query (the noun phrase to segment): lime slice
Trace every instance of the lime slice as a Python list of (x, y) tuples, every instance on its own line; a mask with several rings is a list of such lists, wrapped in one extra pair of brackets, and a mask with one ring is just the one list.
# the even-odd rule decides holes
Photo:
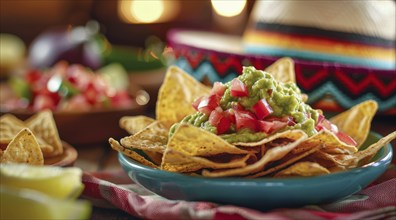
[(0, 164), (0, 174), (1, 184), (9, 187), (26, 188), (36, 190), (57, 198), (75, 198), (80, 195), (84, 187), (81, 181), (82, 173), (82, 169), (74, 167), (66, 168), (51, 166), (35, 166), (24, 164)]
[(127, 89), (129, 84), (128, 74), (127, 73), (123, 66), (117, 63), (113, 63), (101, 68), (96, 72), (99, 72), (102, 76), (104, 80), (108, 82), (111, 87), (119, 91)]
[(0, 203), (1, 219), (88, 219), (91, 214), (91, 206), (88, 201), (78, 200), (68, 200), (54, 198), (40, 192), (28, 189), (11, 188), (2, 185), (0, 188)]

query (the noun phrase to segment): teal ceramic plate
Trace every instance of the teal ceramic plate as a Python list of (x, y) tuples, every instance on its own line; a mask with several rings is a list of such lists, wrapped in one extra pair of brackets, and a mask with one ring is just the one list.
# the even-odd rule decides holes
[[(214, 178), (194, 177), (181, 174), (154, 169), (140, 164), (120, 153), (119, 158), (120, 163), (130, 178), (135, 182), (155, 193), (166, 198), (176, 200), (199, 201), (206, 201), (224, 204), (230, 204), (264, 210), (268, 209), (284, 207), (295, 207), (316, 204), (323, 204), (333, 202), (344, 198), (361, 190), (382, 174), (390, 163), (392, 158), (392, 146), (388, 144), (380, 150), (370, 163), (362, 167), (356, 168), (346, 171), (321, 176), (304, 178), (260, 178), (256, 179), (230, 178)], [(371, 132), (366, 140), (365, 147), (379, 140), (382, 136)]]

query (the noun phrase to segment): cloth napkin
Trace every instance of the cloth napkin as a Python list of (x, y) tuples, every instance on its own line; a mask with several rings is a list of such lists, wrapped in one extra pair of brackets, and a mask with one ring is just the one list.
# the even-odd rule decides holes
[(194, 202), (169, 200), (152, 193), (139, 185), (132, 182), (122, 170), (107, 172), (83, 173), (83, 181), (85, 188), (82, 197), (91, 201), (95, 206), (120, 209), (135, 217), (146, 219), (203, 219), (226, 220), (243, 220), (247, 219), (258, 220), (266, 219), (277, 220), (304, 220), (308, 219), (317, 220), (324, 220), (328, 219), (335, 220), (343, 220), (347, 219), (354, 220), (366, 219), (375, 220), (379, 219), (396, 220), (396, 167), (393, 163), (389, 168), (381, 177), (360, 192), (340, 201), (330, 204), (315, 206), (308, 206), (296, 209), (284, 208), (271, 210), (265, 212), (247, 208), (230, 205), (221, 205), (209, 202)]

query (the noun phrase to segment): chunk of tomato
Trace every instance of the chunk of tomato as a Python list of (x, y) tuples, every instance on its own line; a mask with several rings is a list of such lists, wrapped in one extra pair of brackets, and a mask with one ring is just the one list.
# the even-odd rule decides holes
[(237, 78), (235, 78), (232, 82), (230, 92), (231, 96), (236, 97), (243, 97), (248, 96), (248, 90), (245, 84)]
[(192, 106), (194, 109), (198, 111), (198, 107), (201, 101), (204, 97), (205, 96), (200, 96), (202, 97), (197, 98), (193, 101)]
[(235, 124), (235, 113), (234, 109), (227, 109), (227, 110), (223, 112), (224, 116), (229, 119), (231, 123)]
[(99, 99), (99, 94), (94, 84), (93, 83), (89, 83), (86, 88), (84, 92), (84, 95), (88, 103), (92, 105), (96, 104)]
[(325, 119), (324, 115), (320, 114), (318, 115), (317, 124), (319, 124)]
[(217, 125), (224, 116), (223, 116), (222, 112), (216, 109), (211, 112), (208, 120), (211, 125), (216, 126), (217, 126)]
[(265, 121), (260, 120), (259, 122), (258, 120), (259, 130), (264, 132), (268, 134), (270, 134), (273, 129), (272, 128), (274, 124), (273, 122)]
[(221, 97), (223, 96), (226, 89), (226, 87), (223, 83), (219, 82), (215, 82), (213, 85), (211, 92), (211, 94), (217, 95), (217, 96)]
[(336, 134), (338, 131), (338, 127), (330, 122), (329, 120), (325, 119), (324, 119), (319, 123), (317, 124), (315, 128), (317, 131), (321, 131), (322, 129), (326, 129)]
[(229, 130), (231, 126), (231, 122), (229, 118), (224, 117), (222, 118), (221, 119), (216, 127), (217, 129), (217, 134), (219, 135), (225, 133)]
[(228, 118), (223, 114), (224, 112), (217, 110), (215, 110), (211, 112), (209, 119), (209, 123), (217, 129), (217, 134), (222, 134), (226, 132), (230, 129), (231, 125), (231, 122), (229, 118)]
[(348, 135), (347, 134), (340, 131), (339, 130), (336, 134), (336, 135), (338, 138), (340, 140), (345, 143), (349, 145), (357, 146), (357, 142), (352, 138)]
[(263, 120), (257, 122), (259, 122), (259, 130), (264, 132), (268, 134), (270, 134), (287, 126), (288, 124), (287, 122), (277, 121), (261, 121)]
[(260, 120), (268, 116), (273, 113), (273, 110), (266, 100), (267, 99), (261, 99), (253, 106), (253, 110), (257, 118), (258, 119)]
[(46, 95), (38, 95), (34, 98), (33, 105), (33, 110), (36, 111), (40, 111), (46, 109), (55, 110), (56, 108), (56, 104), (55, 102), (50, 96)]
[(25, 76), (27, 82), (30, 84), (36, 83), (41, 78), (42, 74), (42, 73), (37, 70), (31, 70), (27, 72)]
[(295, 119), (291, 116), (287, 116), (281, 117), (270, 116), (272, 117), (268, 117), (264, 120), (269, 121), (274, 122), (272, 121), (285, 122), (287, 125), (292, 126), (293, 126), (297, 123), (293, 120)]
[(198, 111), (203, 113), (207, 115), (211, 115), (209, 114), (219, 105), (218, 100), (219, 99), (215, 96), (217, 95), (210, 95), (206, 97), (204, 97), (202, 98), (197, 108), (198, 108)]
[(248, 111), (240, 110), (235, 110), (235, 118), (236, 130), (238, 130), (238, 131), (245, 128), (250, 129), (250, 130), (255, 132), (259, 130), (258, 121), (255, 117), (254, 114)]
[(132, 106), (133, 104), (132, 99), (128, 92), (126, 91), (117, 91), (114, 95), (109, 97), (111, 102), (111, 107), (116, 108), (127, 108)]

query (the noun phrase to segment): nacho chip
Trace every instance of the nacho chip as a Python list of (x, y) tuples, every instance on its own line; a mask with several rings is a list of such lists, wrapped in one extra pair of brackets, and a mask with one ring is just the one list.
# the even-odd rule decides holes
[(323, 146), (318, 145), (315, 147), (310, 149), (306, 149), (305, 147), (305, 151), (298, 151), (298, 153), (293, 153), (293, 151), (289, 152), (292, 154), (288, 157), (286, 154), (285, 158), (282, 158), (278, 164), (278, 165), (275, 166), (260, 172), (254, 174), (246, 177), (249, 178), (254, 178), (261, 177), (267, 175), (268, 175), (284, 168), (298, 161), (319, 150)]
[(348, 110), (341, 113), (331, 118), (330, 121), (336, 125), (337, 125), (338, 129), (352, 137), (357, 143), (357, 148), (359, 149), (366, 139), (369, 133), (372, 120), (375, 115), (378, 108), (378, 104), (373, 100), (368, 100), (357, 105)]
[(160, 121), (155, 121), (145, 128), (139, 132), (135, 134), (121, 139), (121, 143), (124, 147), (143, 150), (144, 151), (148, 151), (155, 152), (163, 154), (165, 150), (168, 139), (168, 130)]
[(367, 164), (378, 152), (380, 149), (391, 141), (396, 138), (396, 130), (388, 135), (380, 139), (379, 141), (372, 144), (365, 149), (357, 152), (353, 154), (331, 154), (324, 152), (318, 151), (320, 152), (315, 152), (315, 157), (318, 161), (318, 162), (327, 167), (327, 166), (332, 167), (332, 170), (339, 169), (343, 170), (349, 168), (353, 168)]
[(349, 154), (333, 154), (320, 150), (311, 155), (308, 159), (319, 164), (324, 167), (342, 167), (353, 166), (353, 164), (357, 164), (358, 163), (358, 159), (354, 156)]
[(122, 129), (126, 130), (129, 134), (134, 134), (142, 130), (150, 124), (154, 122), (156, 120), (155, 119), (142, 115), (138, 115), (140, 116), (126, 116), (122, 117), (119, 121), (119, 125)]
[(354, 154), (355, 157), (358, 158), (359, 164), (363, 165), (368, 163), (377, 153), (380, 149), (389, 143), (393, 140), (396, 139), (396, 131), (393, 132), (382, 138), (378, 141), (377, 142), (372, 144), (365, 149)]
[(209, 94), (210, 88), (202, 84), (186, 73), (182, 70), (174, 66), (168, 67), (168, 69), (163, 83), (159, 90), (158, 99), (156, 105), (156, 119), (164, 123), (165, 126), (169, 128), (175, 123), (180, 121), (187, 115), (195, 113), (195, 109), (191, 105), (194, 100), (199, 97)]
[(46, 152), (45, 156), (52, 156), (61, 155), (63, 152), (63, 146), (61, 142), (55, 121), (52, 112), (49, 110), (44, 110), (34, 115), (25, 122), (27, 126), (35, 135), (38, 139), (42, 139), (46, 143), (53, 147), (53, 152)]
[(262, 171), (266, 165), (270, 162), (278, 160), (283, 157), (305, 140), (308, 138), (305, 132), (301, 130), (290, 130), (283, 132), (283, 138), (288, 138), (291, 142), (287, 144), (274, 147), (268, 149), (263, 157), (255, 163), (242, 168), (231, 169), (227, 170), (219, 171), (214, 170), (214, 171), (203, 170), (202, 173), (203, 176), (212, 177), (238, 176), (243, 176)]
[(290, 83), (288, 82), (296, 83), (294, 67), (294, 62), (291, 58), (287, 57), (285, 57), (279, 59), (265, 69), (266, 72), (271, 73), (271, 74), (277, 81), (285, 83)]
[(3, 153), (1, 159), (1, 163), (25, 163), (33, 165), (44, 165), (44, 160), (43, 155), (36, 139), (32, 132), (27, 128), (23, 128), (13, 139), (9, 144), (6, 149)]
[[(210, 132), (194, 126), (189, 124), (182, 123), (176, 130), (173, 135), (170, 139), (167, 145), (169, 149), (183, 153), (190, 156), (202, 156), (207, 157), (223, 153), (232, 154), (247, 154), (248, 151), (240, 149), (234, 145), (230, 144), (223, 139), (216, 135)], [(165, 152), (164, 157), (167, 156)]]
[(161, 153), (160, 153), (149, 151), (142, 150), (145, 155), (154, 163), (159, 166), (161, 165), (162, 161), (163, 154)]
[(331, 173), (330, 172), (330, 171), (319, 164), (311, 162), (298, 162), (283, 170), (282, 170), (274, 175), (274, 177), (293, 177), (300, 176), (305, 177), (322, 175)]
[(130, 149), (123, 147), (119, 142), (112, 138), (110, 138), (109, 141), (110, 144), (113, 149), (119, 152), (144, 165), (147, 166), (155, 168), (158, 168), (158, 166), (153, 163), (142, 156), (136, 152)]
[(6, 114), (0, 117), (0, 143), (2, 144), (6, 144), (10, 143), (13, 138), (24, 128), (26, 127), (23, 121), (22, 121), (13, 115), (9, 114)]
[(166, 154), (161, 165), (161, 169), (174, 172), (190, 172), (199, 170), (205, 168), (221, 169), (242, 167), (246, 166), (246, 161), (250, 158), (251, 154), (227, 155), (220, 155), (213, 157), (208, 157), (210, 158), (192, 156), (185, 154), (181, 152), (170, 149), (168, 149), (165, 154)]
[(336, 149), (340, 148), (348, 152), (352, 153), (357, 152), (357, 148), (355, 146), (346, 144), (338, 139), (335, 134), (327, 130), (322, 130), (322, 131), (312, 136), (306, 140), (305, 140), (303, 144), (307, 146), (312, 145), (323, 145), (325, 150), (326, 149)]
[(160, 169), (165, 170), (172, 172), (193, 172), (199, 170), (203, 168), (203, 165), (195, 162), (196, 161), (191, 160), (191, 156), (187, 156), (171, 149), (167, 149), (164, 154), (164, 155)]

